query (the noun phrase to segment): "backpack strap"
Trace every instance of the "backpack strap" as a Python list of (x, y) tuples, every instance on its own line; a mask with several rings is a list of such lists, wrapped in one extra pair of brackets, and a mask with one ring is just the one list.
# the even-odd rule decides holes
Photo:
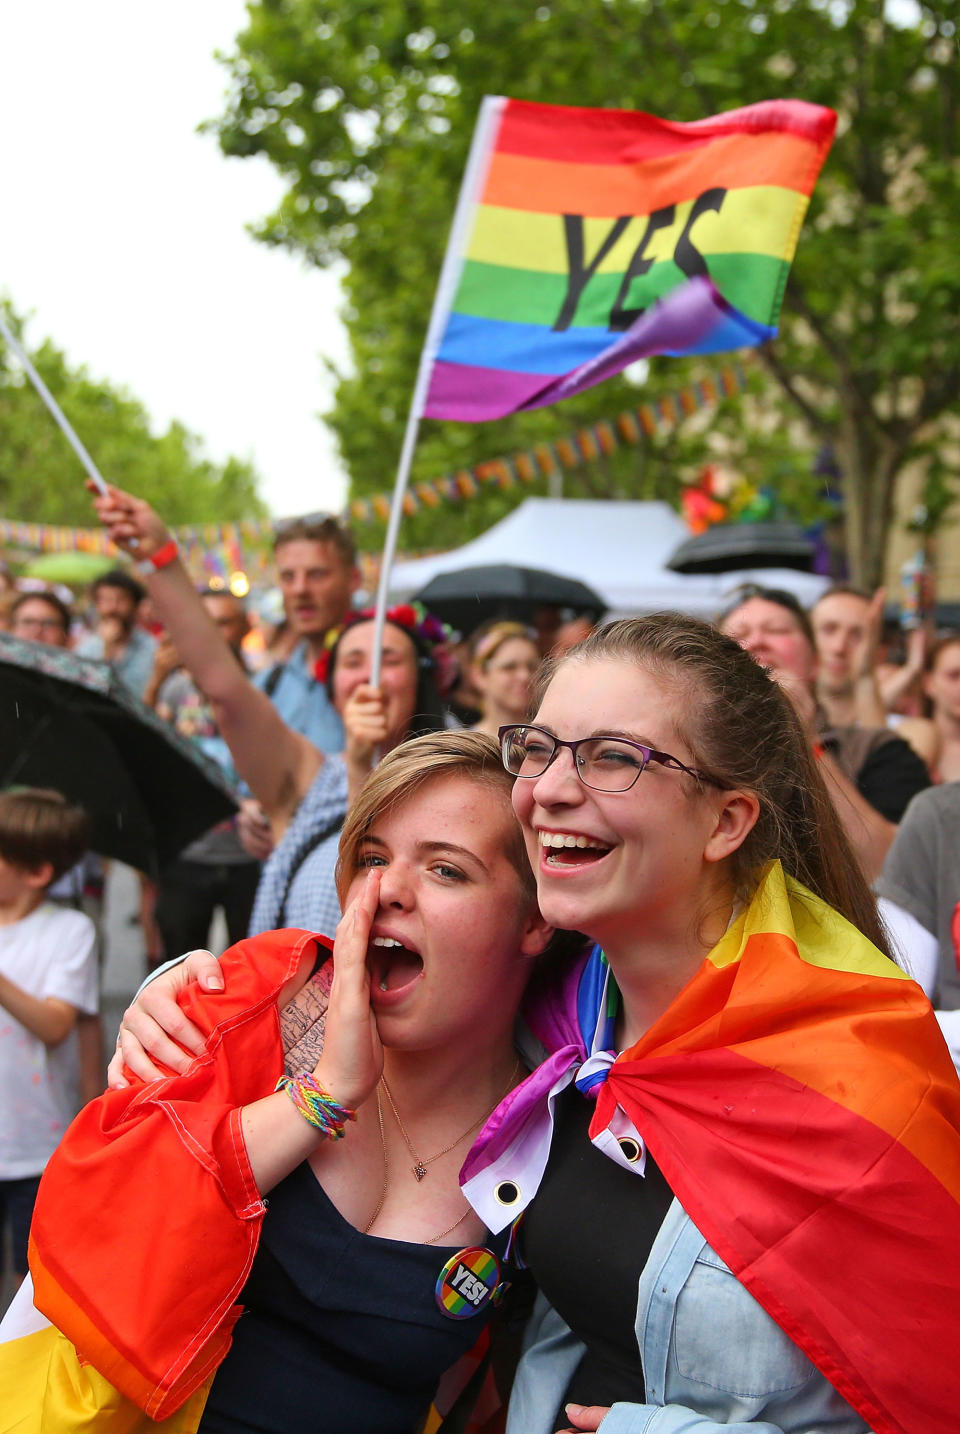
[(264, 680), (261, 690), (271, 699), (286, 669), (286, 662), (278, 662), (272, 667)]
[(278, 909), (275, 925), (278, 929), (283, 927), (287, 903), (293, 882), (304, 862), (311, 853), (331, 836), (339, 831), (344, 823), (346, 814), (345, 812), (304, 839), (294, 853)]

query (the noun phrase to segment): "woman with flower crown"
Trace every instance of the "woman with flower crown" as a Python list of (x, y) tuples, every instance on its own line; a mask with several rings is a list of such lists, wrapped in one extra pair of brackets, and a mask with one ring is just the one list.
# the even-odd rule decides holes
[[(382, 641), (379, 687), (370, 686), (374, 625), (372, 611), (353, 613), (318, 660), (315, 674), (343, 719), (347, 741), (343, 755), (326, 755), (284, 721), (266, 695), (249, 683), (203, 608), (162, 519), (147, 503), (113, 487), (94, 504), (113, 541), (134, 553), (145, 569), (151, 597), (186, 667), (214, 707), (220, 732), (229, 746), (237, 769), (268, 817), (275, 848), (265, 863), (251, 918), (250, 934), (288, 926), (333, 934), (341, 914), (334, 878), (338, 839), (349, 802), (360, 789), (378, 754), (383, 755), (409, 737), (443, 729), (444, 723), (439, 691), (448, 674), (444, 665), (447, 630), (419, 605), (406, 604), (389, 611)], [(153, 554), (165, 555), (160, 567), (151, 567)]]

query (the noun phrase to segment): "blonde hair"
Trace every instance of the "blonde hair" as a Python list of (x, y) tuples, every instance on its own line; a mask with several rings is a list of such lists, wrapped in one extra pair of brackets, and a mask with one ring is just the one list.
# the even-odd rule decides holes
[(487, 628), (474, 643), (472, 655), (473, 660), (481, 670), (485, 670), (494, 656), (507, 641), (517, 638), (523, 639), (536, 648), (536, 641), (529, 629), (519, 622), (513, 621), (500, 621)]
[(387, 754), (367, 779), (349, 811), (341, 836), (336, 871), (337, 890), (342, 906), (357, 867), (358, 851), (365, 837), (379, 818), (434, 781), (447, 777), (463, 777), (502, 795), (505, 803), (508, 832), (506, 853), (516, 871), (521, 894), (531, 901), (535, 895), (535, 880), (526, 853), (521, 829), (513, 817), (509, 799), (514, 780), (504, 768), (497, 743), (485, 734), (464, 730), (447, 730), (427, 734), (404, 742)]

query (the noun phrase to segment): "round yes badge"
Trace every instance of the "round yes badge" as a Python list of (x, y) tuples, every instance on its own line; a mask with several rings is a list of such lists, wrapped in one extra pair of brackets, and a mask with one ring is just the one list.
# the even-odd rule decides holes
[(449, 1318), (456, 1319), (470, 1318), (484, 1310), (500, 1284), (500, 1265), (494, 1254), (484, 1247), (468, 1247), (458, 1251), (443, 1267), (435, 1285), (435, 1298), (440, 1311)]

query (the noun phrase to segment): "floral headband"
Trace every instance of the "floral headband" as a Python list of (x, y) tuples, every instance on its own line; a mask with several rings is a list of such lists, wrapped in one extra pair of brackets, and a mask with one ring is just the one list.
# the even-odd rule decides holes
[[(386, 620), (412, 633), (426, 647), (428, 654), (432, 654), (433, 649), (440, 644), (449, 644), (453, 636), (452, 628), (428, 610), (418, 601), (399, 605), (387, 610), (385, 616)], [(361, 612), (350, 615), (347, 620), (348, 627), (355, 621), (373, 618), (376, 612), (372, 607)]]
[(313, 673), (314, 679), (321, 684), (326, 684), (328, 677), (330, 663), (332, 652), (344, 630), (344, 624), (339, 624), (328, 629), (324, 637), (324, 647), (314, 664)]
[[(442, 695), (451, 689), (456, 676), (456, 665), (449, 648), (453, 630), (418, 602), (396, 605), (385, 612), (385, 620), (409, 633), (414, 640), (418, 653), (433, 669), (437, 689)], [(373, 620), (376, 609), (368, 608), (351, 612), (343, 624), (328, 631), (324, 640), (324, 650), (315, 663), (314, 674), (317, 681), (327, 683), (332, 652), (344, 631), (360, 622)]]

